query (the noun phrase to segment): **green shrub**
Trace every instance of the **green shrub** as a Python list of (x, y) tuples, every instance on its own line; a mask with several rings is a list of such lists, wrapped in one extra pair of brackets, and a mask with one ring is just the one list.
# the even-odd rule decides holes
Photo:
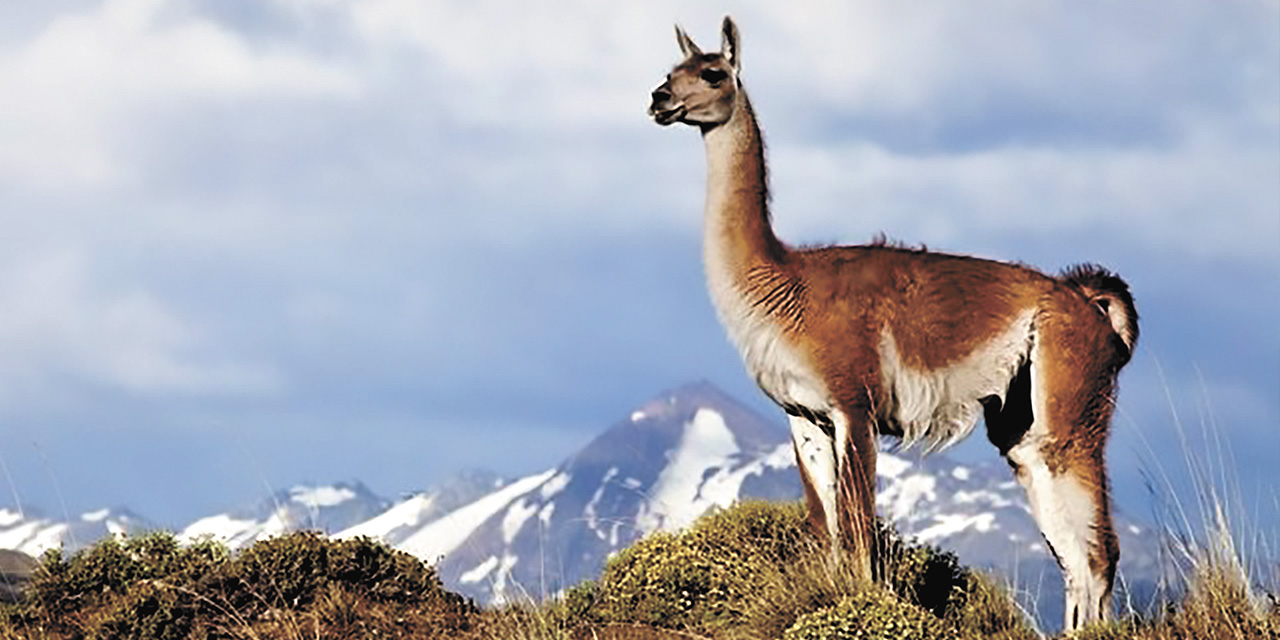
[(1139, 637), (1140, 630), (1131, 618), (1126, 620), (1101, 622), (1095, 623), (1075, 632), (1071, 640), (1131, 640)]
[(994, 579), (966, 570), (962, 576), (963, 583), (953, 594), (944, 617), (953, 627), (973, 637), (991, 640), (1032, 640), (1040, 637), (1007, 589), (998, 586)]
[(603, 622), (636, 622), (670, 629), (707, 630), (730, 626), (742, 620), (753, 592), (759, 589), (761, 578), (778, 574), (779, 567), (799, 557), (803, 528), (801, 510), (795, 506), (781, 507), (764, 503), (748, 503), (701, 519), (691, 530), (680, 534), (658, 533), (641, 540), (611, 560), (598, 584), (587, 592), (573, 592), (572, 607), (589, 609), (591, 619)]
[(329, 544), (318, 535), (309, 532), (283, 536), (260, 541), (239, 553), (226, 570), (210, 577), (205, 586), (243, 615), (259, 612), (264, 609), (308, 606), (324, 586), (327, 578)]
[(390, 549), (384, 543), (368, 538), (332, 540), (314, 532), (299, 532), (257, 542), (237, 555), (223, 570), (209, 577), (202, 585), (208, 590), (221, 596), (238, 610), (249, 611), (264, 608), (285, 608), (304, 607), (312, 603), (331, 585), (355, 590), (376, 601), (419, 604), (445, 597), (443, 588), (433, 568), (408, 554)]
[(595, 610), (600, 599), (601, 589), (599, 582), (589, 580), (567, 589), (562, 597), (549, 603), (550, 612), (558, 619), (566, 622), (594, 620), (597, 616)]
[(886, 588), (863, 583), (824, 544), (809, 533), (802, 504), (745, 503), (703, 518), (685, 533), (656, 533), (618, 554), (609, 563), (600, 581), (570, 589), (554, 609), (570, 628), (574, 619), (590, 625), (631, 623), (716, 636), (750, 639), (776, 639), (808, 612), (833, 619), (851, 611), (865, 617), (875, 612), (868, 608), (874, 602), (883, 605), (877, 611), (897, 607), (927, 616), (927, 622), (909, 618), (927, 629), (945, 629), (956, 637), (998, 637), (1013, 640), (1036, 637), (1005, 592), (961, 567), (954, 555), (928, 546), (906, 543), (889, 528), (881, 529), (881, 571)]
[(445, 590), (433, 569), (414, 557), (370, 539), (330, 540), (314, 533), (298, 533), (262, 541), (234, 556), (218, 543), (204, 541), (183, 547), (170, 534), (160, 533), (122, 541), (107, 539), (66, 559), (59, 550), (43, 555), (22, 604), (0, 611), (3, 637), (29, 637), (23, 630), (39, 629), (46, 638), (129, 638), (162, 640), (214, 637), (296, 637), (302, 627), (327, 637), (463, 637), (471, 631), (477, 610), (472, 602)]
[(960, 637), (940, 620), (922, 608), (904, 601), (883, 589), (870, 588), (844, 599), (836, 606), (803, 615), (783, 635), (783, 640), (939, 640)]
[(73, 557), (71, 562), (64, 562), (61, 549), (52, 549), (43, 554), (27, 589), (27, 598), (34, 601), (40, 610), (51, 615), (68, 614), (93, 603), (102, 597), (121, 590), (134, 579), (145, 576), (143, 571), (117, 540), (110, 538)]
[(118, 598), (113, 598), (94, 615), (88, 617), (86, 621), (86, 638), (93, 640), (112, 640), (128, 638), (155, 640), (182, 640), (190, 637), (198, 619), (198, 608), (190, 596), (174, 589), (158, 585), (152, 581), (142, 581), (133, 585)]
[[(192, 615), (189, 599), (179, 595), (158, 597), (160, 590), (188, 585), (196, 577), (206, 575), (224, 565), (229, 557), (224, 547), (209, 542), (182, 548), (169, 533), (154, 533), (124, 540), (109, 538), (66, 559), (60, 549), (50, 550), (43, 555), (26, 590), (23, 605), (19, 610), (10, 612), (9, 617), (23, 624), (44, 624), (54, 627), (95, 628), (105, 623), (102, 616), (125, 616), (140, 606), (161, 619), (171, 616), (184, 619)], [(130, 593), (139, 589), (159, 599), (130, 601), (143, 596)], [(169, 608), (180, 604), (185, 612), (168, 612)]]

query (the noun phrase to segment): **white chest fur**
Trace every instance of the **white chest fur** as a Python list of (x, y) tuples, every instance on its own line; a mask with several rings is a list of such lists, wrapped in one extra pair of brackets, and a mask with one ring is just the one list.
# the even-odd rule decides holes
[(764, 392), (776, 403), (783, 407), (801, 407), (815, 413), (829, 414), (836, 405), (824, 381), (801, 351), (792, 345), (776, 321), (751, 306), (730, 275), (712, 261), (713, 255), (708, 255), (707, 275), (710, 294), (720, 320), (727, 332), (731, 341), (737, 348), (747, 370)]

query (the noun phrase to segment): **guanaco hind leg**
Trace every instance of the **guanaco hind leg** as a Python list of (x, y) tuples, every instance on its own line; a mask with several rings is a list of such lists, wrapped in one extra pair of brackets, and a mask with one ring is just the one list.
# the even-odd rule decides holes
[[(1111, 618), (1110, 601), (1118, 549), (1109, 513), (1102, 451), (1106, 431), (1096, 421), (1106, 419), (1108, 412), (1080, 411), (1082, 404), (1063, 397), (1050, 404), (1045, 350), (1037, 349), (1029, 366), (1015, 380), (1002, 410), (986, 412), (992, 442), (997, 444), (1015, 469), (1015, 475), (1026, 491), (1033, 516), (1064, 574), (1066, 602), (1064, 628), (1070, 632), (1091, 622)], [(1078, 393), (1107, 394), (1108, 388), (1094, 389), (1092, 385), (1058, 385), (1057, 389), (1076, 389)], [(1071, 375), (1064, 369), (1057, 369), (1057, 375)]]
[(1117, 549), (1110, 521), (1098, 492), (1091, 486), (1090, 469), (1068, 469), (1054, 473), (1034, 448), (1011, 451), (1011, 459), (1016, 456), (1020, 460), (1018, 478), (1027, 492), (1033, 515), (1064, 573), (1066, 600), (1064, 630), (1075, 630), (1093, 621), (1109, 619), (1111, 615), (1110, 601)]

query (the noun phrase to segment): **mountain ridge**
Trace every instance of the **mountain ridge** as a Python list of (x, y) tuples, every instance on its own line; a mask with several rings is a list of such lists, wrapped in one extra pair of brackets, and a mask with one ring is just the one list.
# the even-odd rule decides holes
[[(309, 527), (337, 537), (372, 536), (435, 565), (447, 587), (482, 602), (496, 603), (530, 595), (549, 596), (599, 574), (608, 558), (646, 534), (684, 528), (705, 512), (745, 499), (798, 500), (803, 496), (788, 432), (705, 380), (674, 387), (647, 399), (554, 467), (513, 480), (480, 470), (462, 474), (440, 485), (391, 501), (376, 495), (357, 480), (325, 485), (295, 485), (246, 508), (198, 519), (179, 532), (183, 540), (214, 536), (235, 549), (290, 530)], [(1000, 571), (1019, 584), (1040, 584), (1038, 598), (1027, 604), (1045, 620), (1060, 619), (1061, 580), (1030, 516), (1023, 493), (1005, 464), (989, 463), (960, 465), (939, 453), (923, 458), (889, 448), (881, 453), (878, 471), (877, 510), (904, 534), (954, 552), (968, 565)], [(1130, 584), (1151, 584), (1157, 571), (1155, 555), (1143, 537), (1148, 527), (1116, 512), (1122, 550), (1121, 572)], [(7, 510), (0, 510), (0, 549), (10, 540), (49, 542), (56, 537), (58, 522), (44, 519), (35, 527)], [(100, 535), (137, 531), (143, 519), (135, 517), (134, 528), (103, 525)]]

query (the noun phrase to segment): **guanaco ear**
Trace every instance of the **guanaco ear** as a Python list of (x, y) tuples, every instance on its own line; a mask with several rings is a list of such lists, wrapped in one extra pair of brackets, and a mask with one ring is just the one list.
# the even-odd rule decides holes
[(736, 71), (741, 69), (739, 49), (740, 43), (740, 38), (738, 30), (735, 24), (730, 16), (726, 15), (723, 21), (722, 28), (721, 55)]
[(683, 55), (688, 58), (704, 54), (700, 49), (678, 24), (675, 27), (677, 41)]

